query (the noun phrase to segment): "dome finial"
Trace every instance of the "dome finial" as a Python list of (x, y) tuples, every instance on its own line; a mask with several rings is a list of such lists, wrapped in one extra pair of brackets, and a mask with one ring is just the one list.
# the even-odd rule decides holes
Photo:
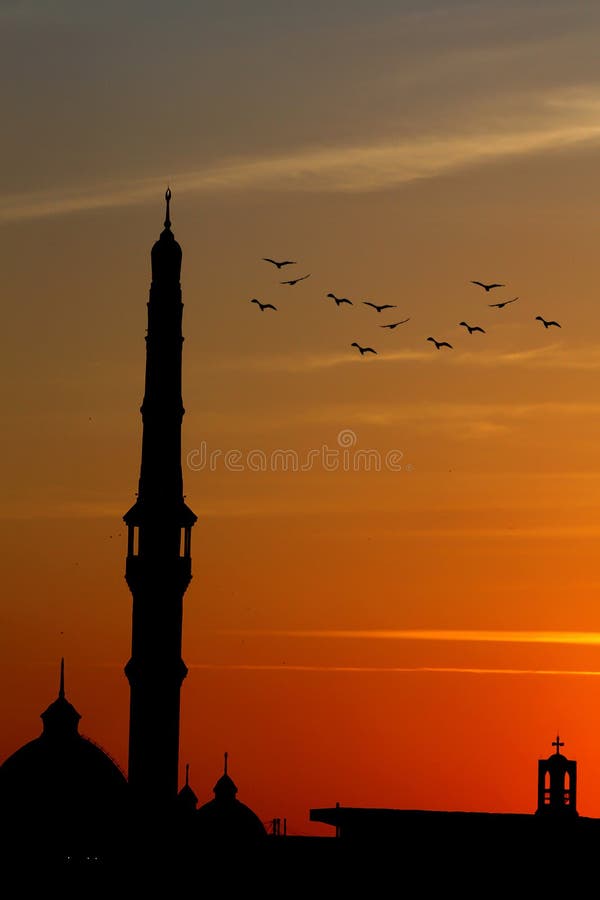
[(224, 775), (228, 774), (227, 770), (228, 768), (228, 752), (224, 752)]
[(186, 774), (185, 777), (185, 786), (189, 788), (189, 770), (190, 766), (187, 762), (185, 769)]
[(164, 226), (166, 229), (170, 229), (171, 225), (170, 216), (170, 210), (171, 190), (168, 186), (165, 194), (166, 206), (166, 212)]
[(44, 712), (41, 713), (41, 717), (44, 724), (44, 734), (57, 735), (76, 734), (77, 732), (80, 715), (70, 702), (66, 700), (65, 693), (64, 666), (64, 656), (60, 664), (60, 677), (58, 698), (51, 703)]

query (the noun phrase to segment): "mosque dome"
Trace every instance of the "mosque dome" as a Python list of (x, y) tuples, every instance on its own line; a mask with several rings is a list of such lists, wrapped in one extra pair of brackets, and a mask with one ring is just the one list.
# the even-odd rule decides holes
[(245, 804), (237, 799), (238, 788), (227, 773), (227, 754), (225, 754), (225, 771), (213, 788), (214, 798), (198, 808), (195, 814), (195, 831), (203, 840), (221, 846), (235, 846), (240, 849), (253, 847), (263, 842), (267, 834), (265, 827), (258, 815)]
[(78, 731), (80, 715), (64, 695), (64, 663), (61, 662), (59, 697), (41, 714), (43, 725), (42, 733), (9, 756), (0, 767), (0, 815), (12, 839), (15, 852), (36, 857), (47, 854), (51, 857), (105, 857), (123, 825), (128, 803), (128, 787), (126, 778), (116, 763), (97, 745)]

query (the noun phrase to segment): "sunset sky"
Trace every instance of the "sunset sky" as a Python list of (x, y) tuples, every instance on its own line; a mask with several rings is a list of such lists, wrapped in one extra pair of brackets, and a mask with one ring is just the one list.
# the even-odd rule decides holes
[[(534, 813), (537, 799), (537, 760), (551, 754), (557, 731), (578, 767), (578, 810), (600, 818), (600, 313), (598, 282), (600, 190), (600, 5), (562, 0), (443, 2), (439, 0), (170, 1), (4, 0), (0, 7), (2, 137), (2, 434), (0, 668), (0, 760), (42, 731), (39, 715), (57, 694), (60, 658), (65, 657), (67, 697), (83, 716), (79, 729), (127, 766), (131, 597), (124, 579), (126, 540), (122, 516), (134, 502), (139, 472), (150, 249), (163, 227), (165, 189), (171, 186), (173, 231), (183, 250), (183, 466), (186, 501), (199, 517), (192, 535), (192, 581), (184, 600), (181, 765), (201, 803), (211, 800), (226, 750), (239, 797), (265, 821), (279, 816), (296, 835), (332, 832), (309, 822), (309, 809), (336, 805)], [(279, 271), (262, 258), (295, 261)], [(395, 305), (380, 314), (361, 301)], [(251, 297), (278, 307), (262, 313)], [(361, 357), (353, 341), (378, 351)], [(474, 280), (502, 284), (486, 293)], [(353, 300), (339, 308), (327, 293)], [(437, 351), (427, 336), (453, 345)], [(279, 281), (309, 274), (293, 287)], [(460, 321), (485, 329), (470, 335)], [(561, 324), (544, 328), (537, 315)], [(488, 304), (516, 298), (501, 310)]]

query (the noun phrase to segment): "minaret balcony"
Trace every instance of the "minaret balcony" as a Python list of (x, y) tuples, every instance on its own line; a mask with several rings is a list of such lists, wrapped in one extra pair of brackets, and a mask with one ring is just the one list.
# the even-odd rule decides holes
[(146, 590), (154, 594), (164, 591), (167, 595), (174, 590), (178, 593), (183, 593), (188, 585), (192, 577), (191, 566), (191, 558), (187, 556), (164, 558), (153, 556), (139, 556), (131, 555), (126, 558), (126, 581), (132, 590)]

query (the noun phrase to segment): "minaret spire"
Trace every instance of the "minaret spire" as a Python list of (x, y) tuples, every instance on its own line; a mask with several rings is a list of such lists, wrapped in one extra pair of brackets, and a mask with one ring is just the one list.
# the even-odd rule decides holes
[(129, 781), (139, 803), (151, 805), (159, 813), (178, 797), (180, 692), (187, 670), (181, 655), (182, 640), (183, 597), (191, 578), (191, 530), (197, 518), (184, 501), (181, 456), (181, 432), (184, 409), (182, 399), (182, 304), (180, 278), (182, 251), (171, 230), (170, 211), (171, 191), (165, 193), (166, 207), (164, 229), (150, 251), (152, 276), (149, 294), (144, 398), (141, 407), (143, 426), (139, 482), (136, 502), (124, 517), (128, 530), (126, 580), (133, 596), (131, 657), (124, 669), (130, 684)]
[(228, 752), (224, 752), (224, 775), (228, 775)]
[(166, 206), (166, 211), (164, 225), (165, 228), (170, 230), (171, 226), (170, 215), (170, 209), (171, 191), (168, 186), (165, 194)]

